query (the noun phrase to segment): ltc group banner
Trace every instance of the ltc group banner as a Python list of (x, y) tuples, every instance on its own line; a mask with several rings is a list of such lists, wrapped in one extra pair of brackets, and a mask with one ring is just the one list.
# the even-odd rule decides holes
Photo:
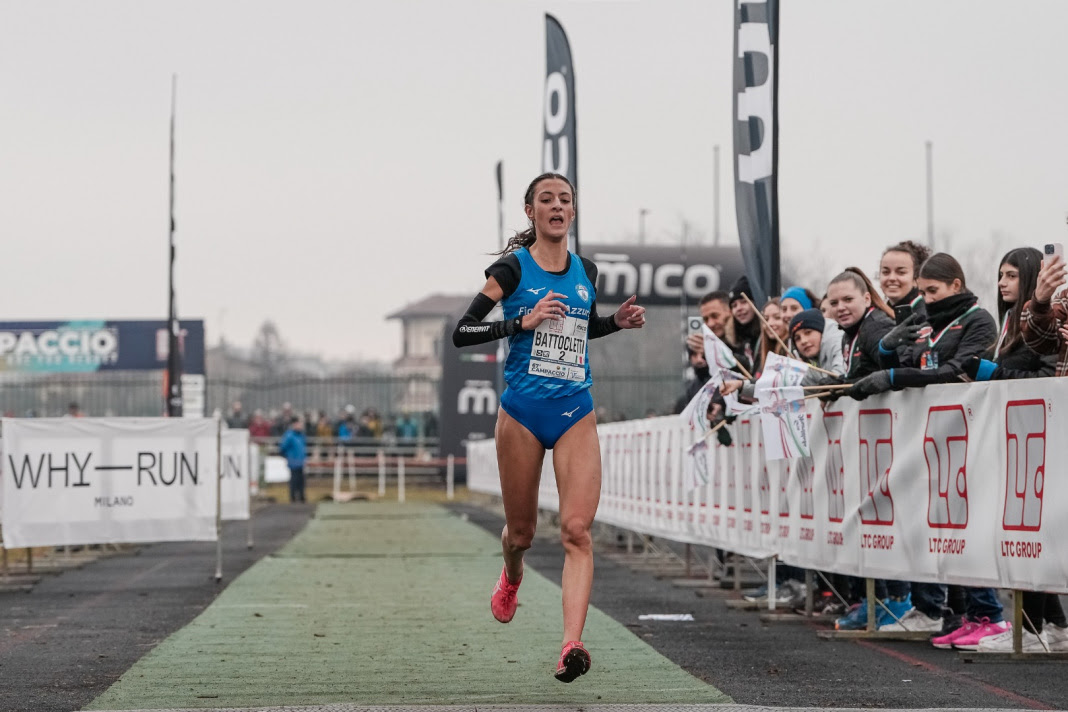
[[(937, 386), (884, 395), (859, 402), (844, 398), (825, 407), (813, 400), (807, 402), (812, 458), (769, 462), (764, 459), (760, 422), (755, 418), (738, 420), (732, 427), (733, 446), (696, 445), (700, 439), (677, 416), (615, 423), (599, 427), (603, 468), (601, 500), (597, 521), (661, 537), (720, 548), (750, 556), (780, 556), (785, 562), (803, 567), (867, 577), (1068, 592), (1068, 547), (1056, 545), (1068, 539), (1068, 440), (1055, 434), (1065, 432), (1064, 413), (1068, 413), (1068, 380), (1034, 379), (1021, 381)], [(476, 491), (501, 492), (493, 441), (484, 441), (468, 444), (469, 487)], [(559, 508), (550, 457), (546, 457), (541, 486), (541, 507)]]

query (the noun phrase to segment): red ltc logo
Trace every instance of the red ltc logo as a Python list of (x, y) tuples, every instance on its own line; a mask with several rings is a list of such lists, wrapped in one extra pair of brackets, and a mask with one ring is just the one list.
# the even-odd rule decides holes
[(1039, 531), (1041, 526), (1044, 490), (1046, 427), (1046, 402), (1040, 398), (1035, 400), (1011, 401), (1006, 405), (1006, 495), (1002, 529), (1012, 531)]
[(858, 423), (859, 435), (861, 491), (864, 495), (859, 510), (862, 523), (866, 524), (887, 526), (894, 524), (894, 507), (888, 479), (893, 460), (892, 412), (888, 409), (860, 410)]
[(967, 461), (968, 439), (968, 427), (963, 405), (930, 407), (923, 445), (929, 476), (929, 494), (928, 523), (931, 528), (965, 529), (968, 523)]
[(823, 420), (828, 444), (828, 453), (825, 474), (827, 482), (828, 504), (828, 518), (830, 522), (841, 523), (844, 518), (845, 509), (844, 496), (844, 460), (841, 441), (844, 418), (843, 412), (825, 412)]

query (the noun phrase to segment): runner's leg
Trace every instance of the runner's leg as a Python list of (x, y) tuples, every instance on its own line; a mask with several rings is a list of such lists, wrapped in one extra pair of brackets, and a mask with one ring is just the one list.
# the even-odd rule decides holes
[(595, 415), (591, 412), (568, 430), (557, 442), (553, 451), (554, 465), (559, 493), (561, 538), (565, 551), (562, 586), (564, 634), (563, 643), (580, 640), (586, 618), (593, 578), (593, 556), (591, 527), (598, 506), (601, 484), (601, 462)]
[(502, 532), (502, 545), (507, 576), (512, 583), (519, 581), (523, 572), (523, 556), (525, 551), (530, 548), (537, 522), (537, 504), (541, 471), (545, 450), (535, 436), (525, 427), (501, 409), (498, 414), (495, 436), (506, 524)]

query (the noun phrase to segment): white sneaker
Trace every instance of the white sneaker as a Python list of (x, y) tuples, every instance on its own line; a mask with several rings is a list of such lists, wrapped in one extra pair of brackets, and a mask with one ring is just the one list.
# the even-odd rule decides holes
[[(1000, 653), (1013, 653), (1013, 633), (1011, 629), (1002, 633), (986, 637), (980, 640), (977, 647), (977, 652)], [(1047, 640), (1044, 632), (1037, 635), (1023, 628), (1022, 633), (1022, 643), (1021, 652), (1030, 653), (1044, 653), (1048, 650), (1043, 643)]]
[(1051, 652), (1068, 652), (1068, 628), (1062, 628), (1053, 624), (1047, 623), (1044, 627), (1043, 631)]
[(881, 632), (937, 632), (941, 631), (943, 623), (941, 618), (931, 618), (914, 607), (902, 616), (900, 620), (883, 625), (877, 629)]

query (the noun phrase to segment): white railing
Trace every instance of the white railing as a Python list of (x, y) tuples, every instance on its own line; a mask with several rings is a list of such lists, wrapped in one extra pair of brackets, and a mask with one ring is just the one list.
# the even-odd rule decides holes
[[(603, 470), (602, 497), (596, 520), (649, 535), (719, 548), (754, 557), (779, 556), (784, 562), (808, 568), (869, 577), (1068, 592), (1068, 520), (1068, 380), (1033, 379), (1023, 381), (937, 386), (883, 395), (859, 403), (847, 398), (826, 406), (808, 401), (812, 458), (765, 462), (758, 419), (741, 419), (730, 427), (735, 443), (689, 455), (686, 450), (699, 438), (676, 416), (599, 425)], [(499, 474), (493, 440), (468, 445), (468, 486), (472, 491), (500, 494)], [(540, 507), (553, 510), (559, 508), (550, 453), (543, 468)]]

